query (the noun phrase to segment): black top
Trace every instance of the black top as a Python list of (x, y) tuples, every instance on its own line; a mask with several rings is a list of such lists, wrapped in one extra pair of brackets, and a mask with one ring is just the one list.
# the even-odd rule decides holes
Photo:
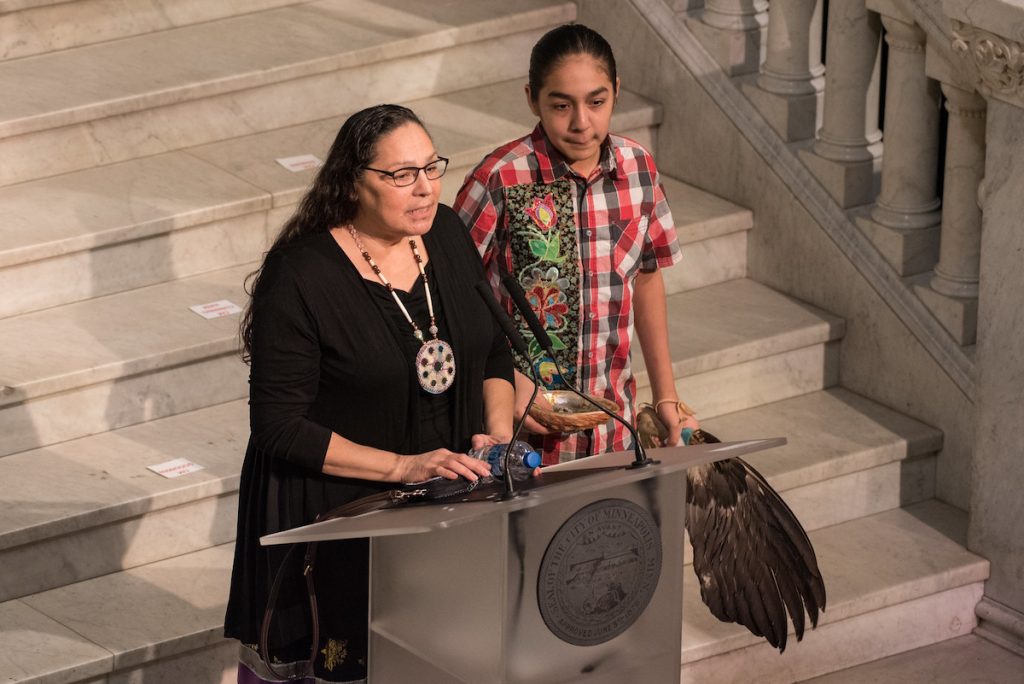
[[(452, 423), (450, 393), (432, 394), (420, 388), (417, 399), (417, 409), (421, 452), (443, 447), (450, 443)], [(410, 359), (414, 360), (422, 344), (416, 337), (411, 326), (385, 285), (368, 281), (381, 309), (389, 315), (399, 332)], [(395, 288), (395, 292), (401, 300), (407, 311), (424, 335), (424, 339), (429, 339), (430, 313), (422, 277), (419, 277), (408, 292)], [(433, 306), (440, 340), (450, 340), (449, 328), (445, 319), (443, 304), (434, 275), (433, 262), (429, 261), (424, 268), (429, 282)]]
[[(358, 498), (390, 488), (390, 484), (327, 476), (321, 470), (332, 431), (354, 442), (402, 454), (422, 453), (420, 389), (406, 337), (412, 330), (403, 319), (401, 327), (372, 289), (377, 285), (364, 279), (331, 235), (327, 232), (298, 240), (268, 255), (252, 303), (253, 320), (250, 381), (250, 437), (241, 473), (237, 538), (224, 634), (248, 644), (257, 644), (268, 590), (287, 547), (260, 547), (258, 537), (309, 523), (321, 513)], [(483, 381), (488, 378), (512, 379), (512, 364), (507, 344), (472, 285), (485, 278), (477, 251), (459, 217), (447, 206), (439, 206), (431, 231), (423, 237), (437, 289), (435, 304), (444, 311), (443, 322), (455, 353), (456, 379), (446, 394), (452, 423), (446, 446), (455, 451), (468, 451), (472, 434), (483, 431)], [(327, 675), (343, 679), (365, 676), (367, 565), (366, 540), (320, 544), (315, 575), (320, 606), (321, 641), (344, 642), (348, 658)], [(299, 566), (302, 553), (295, 553), (285, 572), (270, 635), (271, 651), (285, 660), (309, 656), (310, 616)], [(317, 650), (341, 652), (325, 645)]]

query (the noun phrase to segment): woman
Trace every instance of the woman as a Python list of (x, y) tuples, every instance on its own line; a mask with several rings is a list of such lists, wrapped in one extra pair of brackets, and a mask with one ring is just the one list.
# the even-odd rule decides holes
[[(239, 682), (278, 681), (265, 665), (270, 659), (276, 671), (298, 678), (307, 674), (312, 629), (298, 553), (285, 566), (266, 653), (258, 653), (259, 631), (271, 582), (282, 564), (285, 549), (259, 546), (259, 536), (310, 523), (316, 516), (346, 502), (393, 487), (392, 483), (418, 481), (437, 476), (475, 480), (490, 473), (486, 464), (465, 454), (469, 448), (508, 441), (512, 426), (512, 365), (506, 344), (472, 286), (484, 276), (479, 258), (463, 224), (449, 208), (438, 205), (441, 178), (447, 165), (413, 111), (400, 106), (380, 105), (354, 114), (344, 123), (314, 184), (273, 245), (252, 284), (252, 299), (242, 321), (242, 342), (250, 367), (251, 435), (242, 469), (236, 550), (224, 633), (242, 642)], [(368, 546), (365, 540), (325, 543), (318, 550), (315, 582), (320, 605), (320, 636), (312, 681), (360, 681), (366, 677)]]
[[(532, 385), (524, 373), (531, 363), (549, 387), (571, 382), (583, 391), (615, 400), (631, 420), (636, 389), (630, 365), (634, 320), (659, 418), (669, 427), (668, 445), (678, 444), (681, 428), (698, 425), (678, 399), (668, 346), (665, 289), (660, 270), (677, 262), (680, 256), (671, 215), (652, 156), (638, 143), (608, 132), (619, 85), (614, 56), (608, 42), (594, 30), (578, 24), (561, 26), (542, 36), (531, 52), (526, 98), (539, 122), (531, 134), (501, 146), (485, 158), (466, 179), (454, 206), (470, 229), (494, 284), (504, 271), (516, 276), (548, 332), (557, 358), (547, 358), (535, 343), (531, 359), (516, 359), (516, 414), (523, 414)], [(544, 436), (544, 463), (630, 448), (628, 433), (612, 421), (588, 434), (554, 435), (528, 417), (526, 427)]]

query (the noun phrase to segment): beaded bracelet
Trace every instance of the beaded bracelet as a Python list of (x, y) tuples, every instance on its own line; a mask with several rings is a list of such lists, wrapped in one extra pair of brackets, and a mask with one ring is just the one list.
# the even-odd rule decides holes
[(686, 405), (683, 401), (676, 399), (663, 399), (654, 403), (654, 408), (656, 412), (661, 404), (669, 403), (676, 404), (680, 411), (687, 416), (691, 416), (695, 415), (692, 409)]

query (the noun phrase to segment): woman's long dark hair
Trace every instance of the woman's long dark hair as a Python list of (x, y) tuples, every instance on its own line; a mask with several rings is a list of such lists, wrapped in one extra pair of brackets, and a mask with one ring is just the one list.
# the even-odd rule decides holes
[(253, 300), (259, 293), (260, 279), (267, 258), (277, 250), (303, 237), (327, 231), (334, 227), (347, 224), (355, 217), (358, 207), (354, 186), (363, 173), (363, 167), (372, 162), (379, 140), (392, 131), (408, 123), (414, 123), (423, 128), (423, 124), (412, 110), (399, 105), (383, 104), (364, 109), (350, 116), (342, 126), (331, 147), (324, 163), (310, 188), (265, 255), (263, 264), (246, 278), (246, 291), (251, 296), (240, 322), (240, 336), (242, 359), (248, 363), (251, 357)]
[(612, 49), (606, 39), (597, 32), (581, 24), (565, 24), (551, 30), (542, 36), (532, 48), (528, 75), (531, 99), (536, 102), (547, 76), (560, 62), (568, 57), (583, 54), (590, 56), (602, 64), (614, 87), (617, 79), (616, 63)]

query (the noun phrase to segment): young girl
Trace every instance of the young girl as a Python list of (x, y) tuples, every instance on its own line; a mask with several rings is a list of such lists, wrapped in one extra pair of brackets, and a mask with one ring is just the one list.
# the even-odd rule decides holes
[[(466, 179), (454, 207), (470, 229), (495, 290), (501, 275), (511, 272), (520, 283), (549, 334), (556, 359), (549, 359), (533, 341), (530, 359), (516, 357), (516, 414), (522, 416), (532, 387), (527, 364), (532, 364), (550, 389), (569, 382), (588, 394), (610, 398), (620, 405), (627, 420), (634, 420), (635, 383), (630, 364), (634, 324), (645, 360), (657, 413), (669, 428), (669, 444), (677, 444), (681, 428), (698, 426), (692, 416), (682, 423), (668, 347), (665, 290), (660, 268), (671, 266), (680, 258), (673, 222), (652, 156), (639, 143), (608, 132), (619, 86), (614, 57), (608, 42), (594, 30), (578, 24), (561, 26), (545, 34), (532, 49), (526, 98), (539, 123), (529, 136), (504, 144), (485, 158)], [(527, 429), (543, 437), (544, 463), (554, 463), (600, 452), (625, 450), (631, 446), (627, 431), (611, 421), (592, 431), (568, 435), (553, 434), (528, 417)], [(532, 339), (525, 325), (518, 321), (527, 341)]]

